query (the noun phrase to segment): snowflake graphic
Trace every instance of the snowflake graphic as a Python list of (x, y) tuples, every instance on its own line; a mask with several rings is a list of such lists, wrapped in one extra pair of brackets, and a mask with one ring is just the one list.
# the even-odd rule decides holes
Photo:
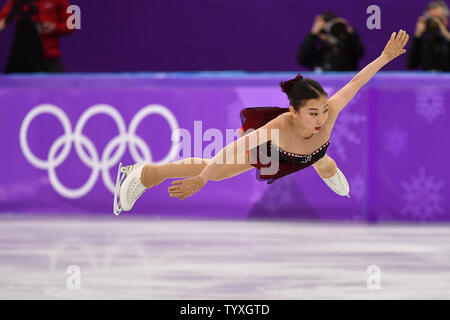
[(361, 140), (355, 132), (350, 129), (352, 127), (356, 124), (366, 122), (367, 119), (365, 115), (360, 114), (352, 112), (352, 113), (347, 112), (343, 111), (338, 118), (335, 123), (332, 133), (332, 141), (333, 147), (337, 154), (343, 161), (347, 161), (347, 156), (346, 147), (344, 143), (346, 141), (358, 145), (361, 143)]
[(424, 117), (427, 121), (429, 125), (437, 118), (442, 115), (446, 113), (444, 106), (444, 98), (443, 91), (433, 87), (427, 86), (428, 87), (423, 87), (416, 90), (416, 105), (415, 112)]
[(436, 181), (433, 176), (426, 174), (425, 169), (421, 167), (417, 176), (411, 176), (410, 182), (402, 181), (401, 184), (404, 190), (404, 195), (403, 197), (406, 204), (404, 208), (400, 211), (404, 215), (410, 216), (418, 220), (430, 220), (435, 217), (444, 213), (443, 209), (440, 204), (443, 197), (440, 190), (444, 185), (444, 181)]
[(407, 137), (408, 135), (406, 131), (399, 128), (396, 124), (390, 131), (385, 134), (385, 137), (386, 143), (384, 144), (385, 148), (393, 157), (398, 158), (399, 155), (406, 151), (407, 147), (406, 143), (407, 141)]
[(364, 199), (366, 191), (366, 186), (365, 181), (362, 175), (363, 174), (358, 173), (357, 175), (350, 179), (349, 183), (350, 187), (350, 192), (351, 198), (356, 199), (357, 202), (361, 202)]

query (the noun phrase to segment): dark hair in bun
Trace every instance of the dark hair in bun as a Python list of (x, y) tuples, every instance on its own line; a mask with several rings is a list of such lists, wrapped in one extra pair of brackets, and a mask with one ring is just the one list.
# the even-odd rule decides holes
[(318, 98), (323, 95), (327, 96), (327, 94), (319, 83), (314, 80), (308, 78), (304, 78), (300, 73), (293, 79), (289, 80), (280, 82), (280, 86), (282, 91), (286, 94), (289, 100), (291, 106), (297, 111), (305, 104), (307, 100), (312, 99)]

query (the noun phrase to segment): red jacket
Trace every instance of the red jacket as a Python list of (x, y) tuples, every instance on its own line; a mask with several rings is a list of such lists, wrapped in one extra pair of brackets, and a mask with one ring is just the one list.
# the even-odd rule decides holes
[[(67, 28), (67, 19), (71, 15), (67, 13), (67, 8), (69, 4), (68, 0), (34, 0), (34, 2), (37, 6), (38, 10), (38, 15), (33, 16), (33, 20), (40, 23), (49, 22), (55, 23), (55, 30), (50, 33), (40, 35), (44, 53), (46, 59), (57, 58), (61, 56), (60, 49), (60, 44), (59, 40), (60, 36), (70, 33), (74, 31)], [(7, 2), (0, 13), (0, 20), (6, 19), (12, 11), (13, 0), (7, 0)]]

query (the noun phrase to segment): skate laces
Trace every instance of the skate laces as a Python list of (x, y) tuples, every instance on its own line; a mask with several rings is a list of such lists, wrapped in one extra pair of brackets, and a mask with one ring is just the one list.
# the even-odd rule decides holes
[(145, 192), (146, 188), (142, 183), (140, 179), (136, 178), (134, 178), (130, 184), (131, 185), (128, 191), (128, 201), (132, 204), (134, 204), (142, 195)]
[(330, 187), (339, 188), (343, 187), (345, 185), (339, 172), (339, 170), (337, 170), (335, 174), (331, 177), (327, 178), (322, 178)]

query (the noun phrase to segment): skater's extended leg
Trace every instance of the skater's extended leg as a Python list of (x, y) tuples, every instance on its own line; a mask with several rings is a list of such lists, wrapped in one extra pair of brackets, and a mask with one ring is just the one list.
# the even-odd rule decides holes
[[(186, 178), (198, 176), (212, 159), (192, 158), (187, 158), (178, 161), (162, 164), (146, 164), (143, 169), (141, 179), (142, 183), (148, 188), (152, 186), (155, 186), (167, 179), (174, 178)], [(222, 166), (211, 180), (215, 181), (219, 181), (230, 178), (253, 168), (249, 163), (248, 155), (246, 154), (245, 163), (239, 165), (236, 158), (234, 163)]]
[(146, 164), (142, 171), (141, 180), (144, 185), (148, 188), (152, 186), (155, 186), (161, 183), (166, 179), (171, 178), (181, 178), (192, 177), (200, 174), (200, 173), (210, 161), (209, 159), (195, 158), (188, 158), (173, 162), (161, 164)]
[(145, 190), (159, 184), (168, 178), (180, 178), (198, 176), (208, 163), (209, 160), (197, 158), (188, 158), (173, 162), (162, 164), (137, 164), (124, 167), (119, 170), (126, 176), (122, 184), (120, 179), (117, 180), (115, 199), (118, 197), (120, 198), (120, 203), (114, 207), (114, 211), (117, 215), (122, 211), (129, 211), (137, 200), (141, 197)]

